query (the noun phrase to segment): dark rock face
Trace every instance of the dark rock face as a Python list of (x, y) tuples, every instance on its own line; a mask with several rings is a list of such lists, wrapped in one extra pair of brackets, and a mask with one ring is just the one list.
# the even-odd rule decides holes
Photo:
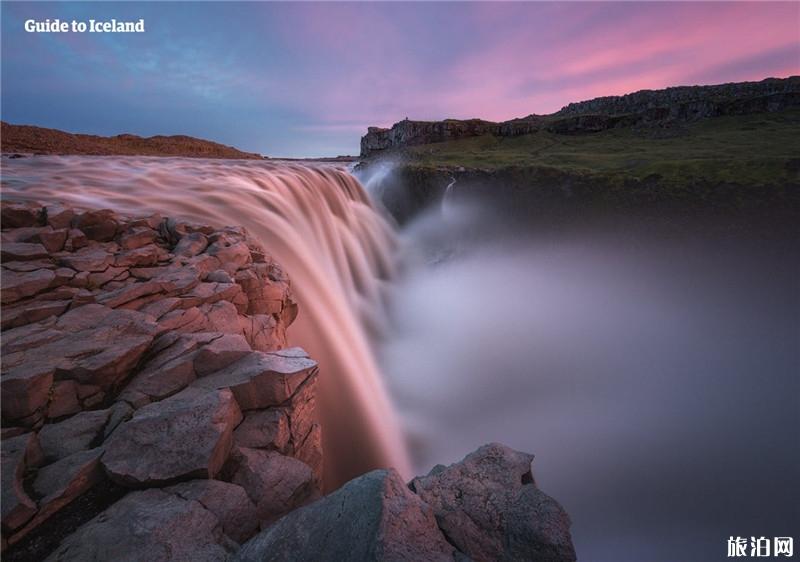
[(569, 532), (570, 518), (559, 504), (536, 487), (531, 471), (532, 455), (519, 452), (499, 444), (488, 444), (469, 455), (462, 461), (447, 467), (437, 466), (427, 476), (415, 478), (409, 486), (433, 509), (440, 527), (450, 542), (471, 559), (477, 562), (500, 560), (575, 561), (576, 557)]
[(472, 560), (476, 562), (493, 561), (574, 562), (576, 558), (569, 531), (570, 520), (560, 505), (537, 488), (531, 472), (532, 455), (519, 452), (499, 444), (489, 444), (449, 467), (437, 466), (429, 475), (414, 479), (407, 488), (393, 470), (377, 470), (355, 479), (327, 497), (290, 513), (242, 546), (235, 559), (239, 562), (324, 560), (351, 561), (385, 560), (394, 561)]
[[(217, 229), (156, 217), (128, 218), (107, 210), (79, 211), (60, 206), (2, 202), (3, 229), (2, 298), (2, 463), (3, 551), (13, 559), (43, 559), (49, 551), (18, 549), (36, 547), (44, 530), (56, 528), (64, 540), (52, 560), (223, 560), (265, 523), (320, 495), (322, 459), (313, 392), (318, 374), (317, 364), (301, 349), (286, 349), (286, 329), (297, 313), (288, 278), (240, 228)], [(132, 492), (116, 503), (91, 500), (96, 518), (80, 527), (68, 509), (106, 489), (123, 489), (151, 488), (145, 492)], [(264, 440), (257, 431), (275, 419), (283, 420), (282, 435)], [(233, 437), (245, 411), (252, 419), (241, 444)], [(254, 462), (239, 465), (245, 449)], [(229, 482), (237, 477), (246, 487)]]
[(407, 488), (394, 470), (376, 470), (353, 480), (325, 498), (291, 513), (245, 544), (234, 559), (239, 562), (326, 560), (349, 561), (425, 562), (453, 560), (453, 547), (447, 543), (436, 526), (436, 521), (430, 508)]
[(645, 90), (622, 96), (602, 97), (587, 101), (569, 104), (558, 112), (547, 116), (533, 115), (498, 123), (476, 119), (464, 121), (452, 120), (432, 122), (403, 120), (388, 128), (370, 127), (361, 140), (361, 157), (365, 158), (389, 149), (434, 143), (474, 136), (491, 135), (506, 137), (528, 134), (543, 130), (561, 134), (574, 134), (591, 133), (622, 126), (653, 125), (678, 122), (687, 122), (719, 116), (779, 111), (786, 108), (800, 105), (800, 76), (783, 79), (767, 79), (762, 81), (705, 86), (676, 87), (653, 91)]

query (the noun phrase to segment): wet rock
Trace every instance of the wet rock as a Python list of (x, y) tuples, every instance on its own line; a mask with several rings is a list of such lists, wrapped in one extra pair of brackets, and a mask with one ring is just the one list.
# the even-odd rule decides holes
[(147, 226), (135, 226), (126, 231), (120, 239), (120, 245), (123, 250), (132, 250), (146, 246), (154, 242), (157, 237), (157, 232)]
[(117, 218), (114, 212), (107, 209), (101, 210), (94, 210), (83, 213), (74, 219), (74, 226), (81, 230), (85, 234), (88, 239), (103, 242), (113, 240), (116, 235), (118, 226)]
[(2, 481), (2, 495), (1, 499), (2, 521), (3, 528), (13, 530), (20, 527), (33, 517), (37, 510), (36, 504), (28, 495), (23, 486), (23, 478), (27, 468), (37, 466), (41, 461), (41, 453), (36, 435), (32, 432), (18, 436), (3, 439), (1, 447), (2, 463), (0, 467), (0, 477)]
[(208, 246), (208, 241), (205, 235), (199, 232), (193, 232), (183, 236), (173, 250), (174, 254), (179, 256), (192, 257), (202, 253)]
[(100, 246), (88, 246), (74, 253), (65, 255), (59, 259), (61, 264), (80, 272), (84, 271), (93, 272), (103, 272), (113, 263), (113, 255)]
[(63, 421), (43, 426), (39, 433), (39, 439), (46, 462), (54, 462), (79, 452), (87, 450), (97, 445), (102, 441), (103, 431), (111, 412), (109, 408), (104, 410), (88, 411), (79, 413)]
[(174, 396), (139, 409), (131, 419), (120, 426), (105, 443), (106, 452), (102, 460), (104, 467), (111, 478), (118, 483), (130, 486), (151, 486), (193, 478), (212, 478), (217, 474), (227, 458), (231, 448), (233, 428), (241, 421), (241, 413), (230, 391), (225, 390), (210, 392), (189, 388)]
[(237, 467), (231, 481), (243, 488), (256, 505), (258, 518), (264, 527), (293, 510), (319, 497), (320, 493), (314, 482), (312, 469), (299, 460), (275, 452), (244, 448), (237, 451), (235, 460)]
[(333, 560), (341, 562), (375, 560), (419, 562), (450, 561), (454, 560), (454, 550), (440, 533), (430, 507), (408, 490), (395, 470), (376, 470), (350, 481), (337, 491), (316, 502), (292, 512), (243, 545), (235, 558), (237, 562)]
[(56, 276), (54, 272), (48, 269), (40, 269), (29, 272), (17, 272), (4, 269), (1, 277), (0, 300), (4, 304), (15, 302), (27, 297), (32, 296), (46, 289), (51, 286), (55, 280)]
[(39, 224), (40, 214), (39, 209), (26, 203), (10, 202), (4, 201), (0, 211), (0, 220), (4, 228), (32, 227)]
[(210, 389), (230, 388), (242, 410), (259, 409), (280, 405), (288, 400), (305, 380), (317, 372), (317, 363), (309, 358), (302, 350), (296, 349), (288, 354), (253, 352), (225, 368), (197, 380), (193, 386)]
[(184, 499), (196, 501), (215, 515), (220, 522), (224, 533), (234, 541), (242, 543), (254, 535), (259, 528), (256, 508), (243, 488), (237, 485), (217, 480), (192, 480), (165, 489), (165, 491), (175, 494)]
[(75, 214), (73, 209), (59, 205), (48, 205), (44, 207), (44, 212), (46, 223), (54, 229), (69, 229), (72, 220)]
[(3, 261), (27, 261), (36, 260), (49, 257), (49, 254), (45, 247), (38, 243), (18, 243), (3, 243), (0, 252)]
[(186, 500), (174, 494), (159, 490), (148, 490), (131, 493), (85, 524), (69, 537), (47, 558), (47, 562), (78, 562), (95, 561), (136, 562), (144, 561), (153, 562), (181, 561), (202, 562), (222, 562), (228, 560), (235, 545), (226, 540), (221, 524), (215, 515), (196, 501)]
[(569, 530), (570, 518), (559, 504), (536, 487), (531, 472), (532, 455), (516, 451), (499, 444), (489, 444), (480, 448), (461, 461), (447, 467), (437, 467), (426, 476), (415, 478), (409, 486), (433, 509), (440, 527), (450, 542), (461, 552), (476, 562), (500, 560), (532, 560), (552, 562), (575, 561), (576, 557)]

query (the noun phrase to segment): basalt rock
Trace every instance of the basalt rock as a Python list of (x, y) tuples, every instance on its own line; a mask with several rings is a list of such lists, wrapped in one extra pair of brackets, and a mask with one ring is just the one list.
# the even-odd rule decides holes
[[(289, 279), (243, 229), (193, 225), (156, 215), (132, 219), (107, 210), (77, 210), (58, 204), (2, 203), (2, 370), (3, 550), (13, 559), (44, 559), (53, 550), (53, 540), (44, 536), (55, 528), (65, 538), (51, 560), (224, 560), (261, 526), (319, 493), (322, 449), (307, 428), (314, 426), (314, 400), (308, 395), (318, 374), (316, 363), (300, 350), (286, 350), (286, 329), (296, 312)], [(247, 446), (235, 444), (234, 431), (242, 420), (242, 410), (254, 415), (279, 411), (286, 421), (286, 435), (277, 447), (258, 439)], [(132, 492), (109, 507), (125, 488), (152, 488), (145, 492)], [(88, 514), (76, 524), (74, 504)], [(240, 464), (245, 447), (253, 463)], [(247, 489), (227, 481), (235, 477), (247, 483)], [(117, 490), (105, 501), (105, 489)]]

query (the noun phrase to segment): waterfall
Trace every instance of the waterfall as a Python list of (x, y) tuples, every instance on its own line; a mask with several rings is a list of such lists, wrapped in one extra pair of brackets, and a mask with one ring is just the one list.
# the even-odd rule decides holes
[(290, 344), (302, 346), (319, 362), (321, 375), (318, 408), (322, 425), (326, 485), (331, 488), (373, 468), (393, 466), (408, 478), (411, 474), (404, 441), (369, 342), (380, 333), (390, 280), (394, 277), (395, 234), (387, 222), (375, 211), (360, 183), (343, 168), (328, 165), (310, 166), (275, 162), (133, 157), (38, 157), (2, 161), (3, 197), (46, 202), (62, 201), (78, 207), (109, 208), (125, 214), (142, 215), (154, 212), (204, 224), (244, 226), (288, 271), (301, 312), (289, 332)]

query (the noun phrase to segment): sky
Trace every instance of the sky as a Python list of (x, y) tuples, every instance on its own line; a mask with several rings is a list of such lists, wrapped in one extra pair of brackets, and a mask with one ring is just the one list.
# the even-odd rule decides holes
[[(402, 119), (480, 118), (498, 120), (552, 112), (573, 101), (677, 85), (708, 84), (800, 75), (800, 2), (693, 2), (425, 3), (95, 2), (31, 3), (2, 2), (2, 120), (13, 123), (30, 124), (90, 134), (188, 134), (272, 156), (314, 157), (358, 153), (359, 140), (369, 126), (388, 126)], [(25, 19), (46, 20), (146, 20), (144, 34), (26, 33)]]

